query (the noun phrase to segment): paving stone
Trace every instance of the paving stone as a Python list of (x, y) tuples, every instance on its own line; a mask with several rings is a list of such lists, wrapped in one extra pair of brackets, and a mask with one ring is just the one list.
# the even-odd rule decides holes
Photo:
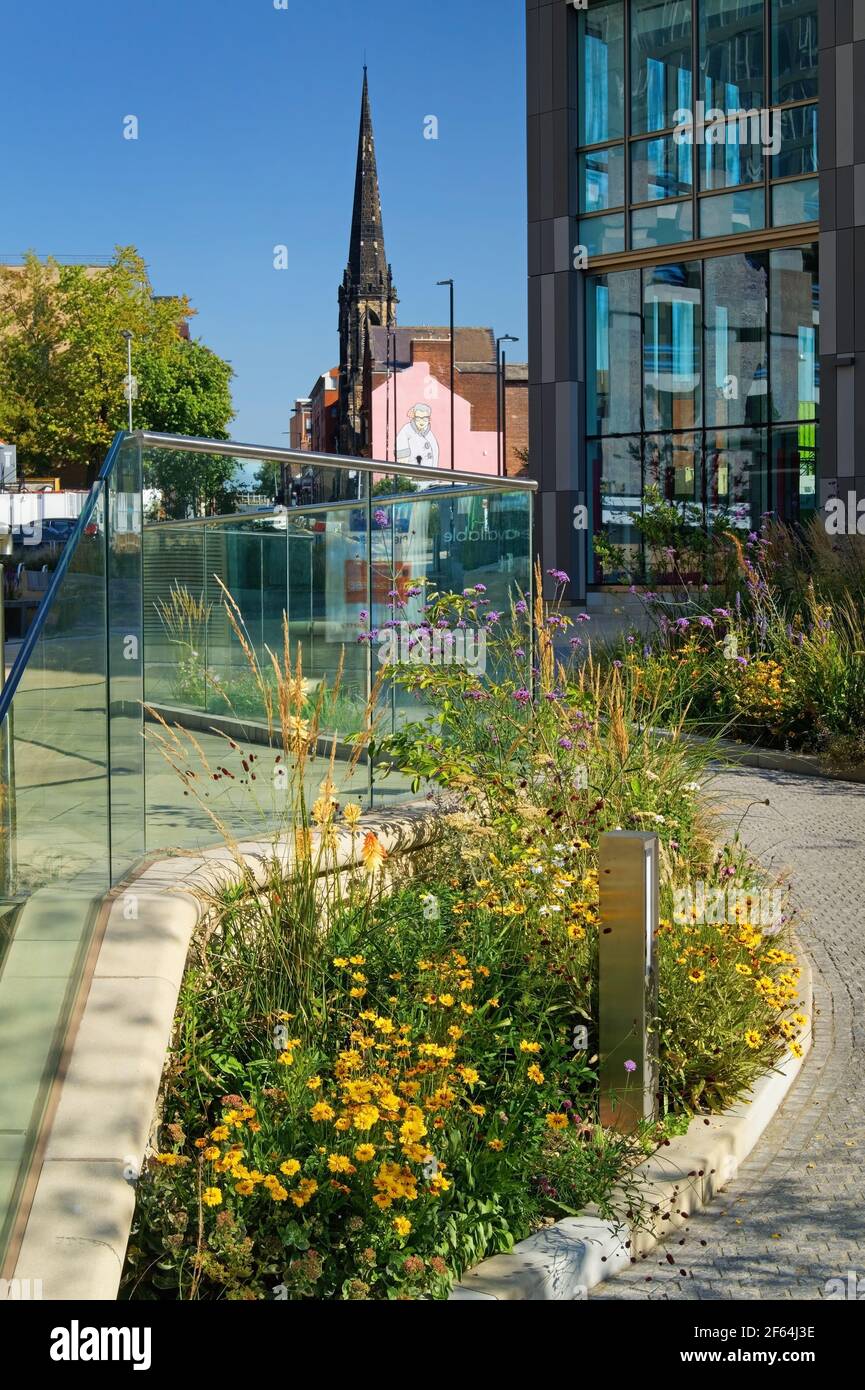
[(793, 898), (799, 914), (797, 933), (814, 969), (813, 1049), (790, 1094), (720, 1200), (690, 1219), (686, 1246), (677, 1249), (676, 1260), (693, 1278), (633, 1267), (592, 1291), (589, 1298), (711, 1300), (776, 1298), (812, 1301), (825, 1297), (825, 1281), (853, 1272), (865, 1277), (865, 1209), (862, 1158), (865, 1140), (865, 785), (805, 778), (779, 772), (742, 768), (722, 772), (710, 787), (731, 826), (741, 824), (742, 841), (759, 860), (774, 871), (789, 870)]

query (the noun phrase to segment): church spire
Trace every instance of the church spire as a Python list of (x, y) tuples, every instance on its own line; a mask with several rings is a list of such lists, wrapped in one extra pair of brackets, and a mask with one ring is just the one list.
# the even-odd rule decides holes
[(353, 211), (348, 265), (354, 284), (361, 292), (378, 290), (387, 280), (388, 270), (385, 248), (373, 128), (370, 105), (367, 68), (364, 64), (364, 70)]
[(386, 256), (369, 92), (367, 68), (364, 64), (364, 69), (353, 210), (348, 263), (339, 292), (340, 365), (338, 428), (340, 453), (357, 456), (370, 456), (372, 442), (370, 421), (364, 395), (364, 365), (367, 355), (371, 329), (395, 327), (397, 297)]

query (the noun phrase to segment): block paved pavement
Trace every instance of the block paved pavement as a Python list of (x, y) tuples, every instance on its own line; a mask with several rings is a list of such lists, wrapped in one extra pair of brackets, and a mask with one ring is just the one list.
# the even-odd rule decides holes
[(590, 1292), (590, 1299), (726, 1300), (773, 1299), (808, 1300), (826, 1297), (826, 1282), (852, 1271), (865, 1278), (865, 785), (801, 777), (781, 772), (739, 768), (723, 770), (711, 785), (729, 825), (738, 825), (747, 848), (774, 870), (789, 869), (794, 901), (799, 912), (798, 937), (812, 964), (814, 979), (814, 1029), (812, 1050), (790, 1093), (733, 1181), (671, 1241), (655, 1249), (627, 1271)]

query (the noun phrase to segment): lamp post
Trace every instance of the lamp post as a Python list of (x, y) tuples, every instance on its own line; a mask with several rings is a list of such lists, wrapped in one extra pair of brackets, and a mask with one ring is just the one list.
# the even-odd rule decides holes
[(503, 356), (501, 348), (501, 344), (505, 342), (519, 342), (518, 338), (511, 335), (503, 335), (496, 338), (496, 407), (497, 429), (497, 475), (502, 476), (506, 470), (503, 452), (502, 422), (505, 414), (505, 404), (504, 383), (502, 377), (502, 364)]
[(133, 429), (133, 409), (134, 389), (135, 385), (132, 374), (132, 343), (133, 335), (130, 330), (123, 330), (121, 336), (125, 339), (127, 347), (127, 375), (125, 392), (128, 404), (128, 427), (130, 434)]
[(449, 286), (450, 304), (450, 431), (451, 470), (455, 470), (455, 427), (454, 404), (455, 382), (455, 338), (454, 315), (454, 279), (447, 279), (436, 282), (440, 286)]

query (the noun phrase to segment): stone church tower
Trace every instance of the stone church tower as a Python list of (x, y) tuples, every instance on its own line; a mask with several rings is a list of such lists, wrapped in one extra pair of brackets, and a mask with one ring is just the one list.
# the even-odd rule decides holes
[(395, 327), (397, 297), (385, 249), (373, 130), (369, 101), (366, 65), (364, 73), (354, 200), (349, 257), (339, 295), (340, 358), (338, 448), (340, 454), (352, 456), (370, 456), (372, 427), (364, 407), (364, 366), (369, 328), (377, 326)]

